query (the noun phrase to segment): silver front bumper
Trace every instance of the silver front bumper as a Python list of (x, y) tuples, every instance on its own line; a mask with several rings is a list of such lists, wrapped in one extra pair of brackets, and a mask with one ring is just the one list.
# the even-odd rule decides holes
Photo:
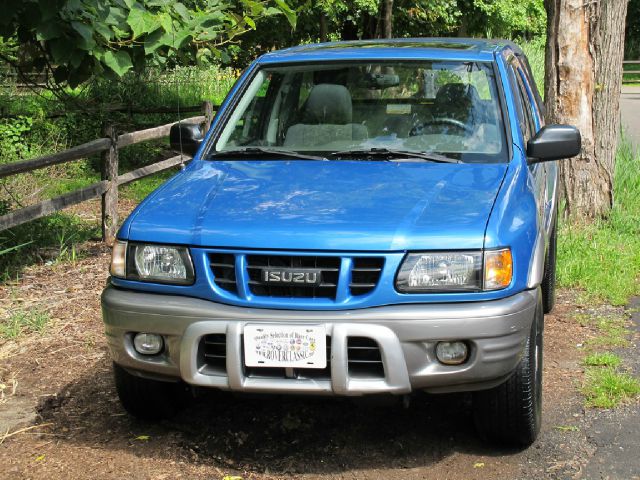
[[(153, 294), (123, 290), (109, 286), (103, 291), (102, 300), (103, 317), (110, 350), (114, 361), (137, 375), (170, 380), (181, 379), (193, 385), (227, 390), (251, 392), (357, 395), (380, 393), (402, 394), (417, 390), (433, 392), (467, 391), (489, 388), (504, 381), (517, 366), (530, 329), (538, 299), (538, 290), (525, 291), (506, 299), (473, 303), (398, 305), (355, 310), (329, 311), (307, 311), (252, 309), (225, 305), (194, 298)], [(244, 325), (260, 323), (323, 324), (331, 343), (330, 378), (310, 378), (302, 376), (274, 378), (251, 374), (245, 370), (242, 351), (242, 338)], [(377, 378), (358, 378), (349, 374), (347, 343), (348, 337), (367, 337), (378, 343), (385, 374)], [(211, 334), (226, 334), (226, 368), (216, 371), (202, 368), (198, 350), (202, 337)], [(470, 359), (460, 366), (444, 366), (435, 358), (435, 344), (448, 340), (465, 340), (470, 346)], [(164, 353), (151, 357), (137, 354), (131, 345), (134, 332), (152, 332), (164, 335), (166, 348)]]

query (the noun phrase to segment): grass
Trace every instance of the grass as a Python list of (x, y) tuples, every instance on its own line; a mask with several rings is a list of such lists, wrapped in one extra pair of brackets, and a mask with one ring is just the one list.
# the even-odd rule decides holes
[(84, 221), (73, 215), (58, 212), (44, 218), (4, 231), (0, 233), (0, 250), (13, 250), (6, 254), (0, 254), (0, 281), (8, 281), (15, 280), (26, 266), (43, 261), (50, 261), (55, 264), (61, 261), (73, 260), (77, 259), (77, 245), (91, 239), (96, 239), (100, 237), (100, 229), (97, 224)]
[(610, 352), (606, 352), (602, 353), (595, 352), (590, 354), (584, 359), (583, 363), (587, 366), (592, 366), (609, 367), (616, 368), (621, 364), (621, 360), (619, 356), (615, 354)]
[(15, 339), (25, 334), (32, 333), (43, 333), (50, 320), (49, 314), (43, 310), (36, 309), (32, 310), (19, 310), (15, 311), (7, 318), (0, 321), (0, 339), (6, 340)]
[(561, 224), (558, 241), (558, 281), (561, 286), (582, 289), (586, 301), (605, 301), (615, 305), (625, 305), (630, 297), (640, 294), (640, 154), (634, 152), (629, 142), (623, 139), (618, 150), (614, 182), (615, 202), (609, 218), (589, 225), (570, 225), (566, 223)]
[(586, 398), (586, 405), (589, 407), (604, 408), (613, 408), (621, 404), (629, 401), (640, 395), (640, 383), (638, 380), (627, 373), (618, 371), (611, 367), (589, 367), (586, 372), (586, 380), (582, 390)]
[(546, 38), (542, 36), (527, 42), (520, 42), (519, 44), (527, 57), (534, 77), (535, 82), (538, 88), (540, 95), (544, 98), (544, 85), (545, 63), (545, 48)]
[(161, 172), (132, 183), (128, 185), (121, 190), (121, 194), (123, 198), (127, 198), (139, 203), (157, 188), (178, 172), (177, 168)]

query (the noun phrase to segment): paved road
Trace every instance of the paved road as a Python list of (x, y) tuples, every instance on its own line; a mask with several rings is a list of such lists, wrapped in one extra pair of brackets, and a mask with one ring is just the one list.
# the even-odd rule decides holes
[(636, 148), (640, 148), (640, 86), (622, 86), (621, 105), (622, 124), (625, 131), (628, 136), (636, 146)]

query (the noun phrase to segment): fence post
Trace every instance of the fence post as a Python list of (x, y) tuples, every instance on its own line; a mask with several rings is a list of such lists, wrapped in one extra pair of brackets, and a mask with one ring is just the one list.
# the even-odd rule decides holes
[(110, 148), (101, 154), (102, 160), (102, 180), (107, 180), (109, 184), (106, 191), (102, 196), (102, 233), (103, 241), (109, 246), (113, 245), (117, 231), (118, 219), (118, 161), (117, 138), (114, 126), (105, 124), (103, 128), (103, 135), (111, 141)]
[(202, 103), (202, 107), (203, 113), (205, 117), (204, 130), (205, 134), (210, 129), (213, 118), (213, 106), (212, 102), (207, 100)]

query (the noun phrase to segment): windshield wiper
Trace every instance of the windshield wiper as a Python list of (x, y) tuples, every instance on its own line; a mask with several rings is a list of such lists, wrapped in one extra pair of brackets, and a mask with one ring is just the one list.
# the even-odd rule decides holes
[(370, 158), (381, 158), (388, 161), (392, 161), (397, 160), (397, 157), (408, 160), (414, 160), (427, 161), (439, 163), (462, 163), (461, 160), (456, 159), (435, 153), (420, 152), (400, 150), (385, 148), (372, 148), (370, 149), (360, 149), (346, 150), (333, 153), (328, 156), (333, 157), (337, 157), (350, 156)]
[(299, 153), (294, 151), (274, 149), (263, 147), (244, 147), (246, 148), (219, 151), (210, 153), (206, 158), (208, 159), (217, 158), (251, 157), (260, 156), (266, 156), (275, 157), (280, 156), (306, 160), (327, 161), (328, 159), (324, 157)]

